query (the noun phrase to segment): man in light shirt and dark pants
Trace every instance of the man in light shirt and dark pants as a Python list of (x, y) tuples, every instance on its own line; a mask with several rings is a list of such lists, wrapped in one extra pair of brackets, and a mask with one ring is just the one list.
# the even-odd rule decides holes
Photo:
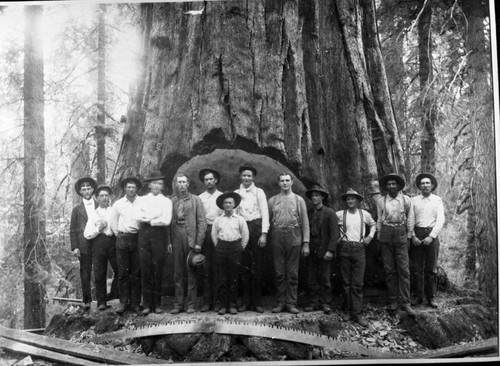
[(214, 220), (223, 213), (223, 210), (217, 206), (216, 200), (222, 193), (217, 189), (217, 185), (220, 181), (220, 173), (212, 169), (206, 168), (199, 171), (199, 179), (205, 185), (206, 190), (199, 195), (205, 210), (207, 226), (206, 233), (201, 252), (205, 257), (205, 261), (203, 265), (203, 273), (201, 277), (203, 288), (203, 305), (201, 309), (202, 313), (208, 311), (213, 307), (215, 308), (216, 297), (215, 290), (217, 288), (215, 272), (216, 271), (215, 248), (211, 233)]
[(143, 314), (148, 315), (152, 310), (156, 313), (162, 313), (161, 302), (163, 267), (165, 261), (166, 251), (172, 252), (172, 246), (169, 240), (170, 238), (169, 226), (172, 219), (172, 203), (170, 199), (166, 197), (161, 193), (164, 187), (164, 177), (160, 171), (153, 171), (146, 181), (150, 190), (149, 194), (142, 196), (138, 208), (139, 234), (138, 238), (139, 248), (139, 256), (141, 272), (142, 300)]
[(244, 165), (239, 168), (241, 183), (240, 188), (235, 191), (242, 197), (241, 202), (236, 211), (238, 215), (242, 216), (247, 222), (250, 237), (249, 242), (243, 253), (241, 278), (242, 290), (242, 303), (238, 311), (243, 312), (250, 308), (260, 313), (264, 312), (261, 299), (263, 265), (265, 257), (265, 249), (269, 227), (269, 213), (266, 195), (262, 189), (255, 186), (254, 179), (257, 174), (257, 170), (253, 167), (249, 165)]
[(437, 281), (437, 263), (440, 245), (438, 236), (445, 222), (444, 207), (441, 198), (432, 193), (436, 189), (438, 184), (436, 179), (431, 173), (421, 173), (416, 177), (415, 184), (422, 193), (412, 198), (415, 216), (415, 225), (410, 248), (410, 255), (412, 275), (415, 280), (415, 298), (413, 304), (418, 305), (423, 303), (425, 294), (428, 306), (438, 308), (434, 298), (436, 293)]
[(229, 313), (233, 315), (237, 313), (236, 304), (238, 292), (238, 269), (241, 261), (242, 253), (248, 242), (249, 238), (249, 233), (246, 221), (240, 216), (234, 213), (234, 208), (238, 206), (242, 198), (236, 192), (229, 192), (221, 195), (216, 200), (218, 207), (224, 208), (224, 214), (216, 218), (212, 227), (211, 236), (216, 249), (217, 297), (217, 304), (218, 312), (221, 316), (226, 313), (226, 308), (229, 308)]
[(120, 304), (115, 312), (121, 315), (130, 307), (138, 315), (142, 314), (140, 307), (141, 295), (140, 272), (138, 241), (138, 231), (139, 225), (137, 219), (137, 212), (140, 199), (137, 195), (137, 191), (143, 186), (140, 180), (134, 177), (127, 177), (120, 181), (120, 185), (126, 194), (114, 203), (112, 209), (111, 227), (116, 236), (116, 256), (118, 271)]

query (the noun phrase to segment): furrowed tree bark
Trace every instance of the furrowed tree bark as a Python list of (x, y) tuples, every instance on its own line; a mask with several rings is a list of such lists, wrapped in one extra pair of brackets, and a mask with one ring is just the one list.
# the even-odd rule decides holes
[[(236, 150), (269, 157), (288, 169), (303, 183), (320, 182), (336, 197), (350, 186), (364, 193), (372, 192), (378, 176), (396, 170), (404, 174), (402, 151), (392, 110), (376, 29), (373, 1), (318, 0), (274, 1), (239, 1), (206, 2), (204, 14), (196, 16), (184, 14), (187, 10), (201, 8), (200, 4), (172, 3), (141, 5), (141, 15), (143, 60), (139, 82), (134, 90), (128, 113), (128, 136), (124, 138), (123, 152), (118, 163), (118, 178), (130, 174), (144, 174), (159, 167), (169, 180), (181, 166), (196, 156), (204, 156), (218, 149)], [(235, 189), (237, 169), (228, 159), (228, 170), (223, 172)], [(343, 204), (336, 199), (333, 206), (339, 207)], [(254, 163), (259, 168), (258, 158)]]
[(45, 328), (45, 281), (48, 276), (47, 269), (49, 264), (45, 244), (46, 237), (45, 224), (45, 153), (44, 130), (44, 80), (43, 55), (40, 24), (43, 10), (41, 6), (26, 6), (25, 8), (24, 69), (24, 220), (24, 328)]
[(419, 52), (419, 62), (420, 98), (422, 113), (421, 150), (421, 172), (428, 172), (434, 174), (436, 169), (436, 158), (435, 154), (436, 148), (436, 141), (435, 126), (437, 122), (437, 110), (436, 99), (434, 94), (433, 79), (432, 54), (432, 34), (431, 30), (432, 16), (432, 0), (421, 0), (419, 6), (422, 9), (418, 20)]
[(468, 231), (474, 235), (475, 250), (477, 254), (478, 272), (478, 282), (481, 290), (494, 301), (498, 301), (498, 281), (497, 274), (498, 266), (496, 194), (495, 179), (496, 166), (495, 161), (495, 153), (492, 82), (491, 64), (487, 62), (489, 58), (489, 42), (485, 37), (485, 19), (489, 17), (488, 2), (483, 1), (463, 0), (461, 4), (468, 23), (465, 44), (468, 54), (467, 81), (469, 85), (470, 111), (469, 121), (470, 120), (474, 141), (473, 164), (474, 168), (471, 181), (471, 200), (474, 216), (467, 222), (471, 224)]

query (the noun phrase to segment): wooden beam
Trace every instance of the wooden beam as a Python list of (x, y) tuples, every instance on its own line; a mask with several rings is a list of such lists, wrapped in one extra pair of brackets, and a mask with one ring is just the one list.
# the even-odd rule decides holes
[(158, 359), (115, 350), (96, 345), (82, 344), (68, 341), (61, 339), (33, 334), (28, 332), (8, 328), (0, 327), (0, 337), (46, 349), (55, 352), (59, 352), (76, 357), (83, 358), (96, 362), (112, 364), (158, 364), (165, 363), (165, 360)]
[(30, 356), (39, 358), (51, 361), (56, 361), (61, 364), (75, 366), (101, 365), (101, 363), (92, 362), (87, 359), (78, 358), (36, 347), (32, 346), (19, 342), (0, 337), (0, 348), (2, 348), (13, 352), (30, 355)]
[(448, 358), (463, 357), (468, 355), (484, 353), (491, 353), (495, 352), (498, 357), (498, 337), (494, 337), (486, 340), (479, 341), (470, 343), (463, 345), (456, 345), (425, 352), (421, 352), (414, 354), (410, 355), (409, 358)]

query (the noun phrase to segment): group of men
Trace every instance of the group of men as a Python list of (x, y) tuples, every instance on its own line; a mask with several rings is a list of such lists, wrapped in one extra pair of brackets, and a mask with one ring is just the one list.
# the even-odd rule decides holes
[[(426, 297), (428, 306), (435, 307), (437, 260), (439, 248), (438, 235), (444, 223), (444, 209), (441, 199), (433, 193), (437, 186), (435, 177), (425, 172), (417, 176), (416, 185), (422, 193), (412, 199), (401, 192), (405, 186), (404, 179), (393, 173), (379, 179), (380, 186), (388, 193), (377, 200), (377, 220), (367, 211), (359, 207), (364, 197), (350, 187), (341, 197), (347, 208), (336, 212), (327, 205), (330, 193), (318, 184), (305, 192), (312, 205), (308, 211), (304, 198), (292, 192), (293, 174), (286, 172), (278, 176), (279, 193), (268, 200), (264, 191), (255, 185), (256, 167), (245, 165), (239, 168), (241, 183), (236, 191), (223, 193), (216, 188), (222, 177), (216, 170), (207, 168), (199, 171), (199, 178), (207, 190), (198, 196), (189, 193), (189, 177), (179, 172), (174, 178), (174, 194), (170, 199), (162, 194), (165, 177), (157, 170), (146, 179), (150, 192), (143, 197), (136, 194), (142, 187), (141, 181), (133, 176), (119, 182), (126, 195), (110, 206), (111, 187), (97, 184), (91, 177), (82, 178), (74, 185), (83, 202), (73, 209), (71, 221), (71, 243), (74, 254), (80, 258), (84, 308), (90, 308), (90, 275), (93, 263), (98, 309), (105, 310), (108, 297), (119, 294), (120, 304), (116, 311), (121, 314), (130, 309), (138, 314), (161, 313), (162, 273), (167, 252), (173, 254), (175, 291), (173, 314), (195, 312), (198, 280), (201, 273), (203, 293), (202, 312), (213, 310), (221, 314), (234, 314), (248, 310), (264, 313), (261, 290), (267, 244), (271, 246), (275, 280), (277, 305), (270, 311), (277, 313), (286, 311), (297, 315), (297, 294), (300, 257), (307, 258), (307, 280), (310, 296), (305, 311), (320, 310), (331, 313), (332, 290), (330, 280), (333, 260), (338, 256), (344, 294), (345, 317), (366, 326), (368, 322), (361, 315), (363, 300), (363, 281), (366, 263), (365, 247), (375, 238), (379, 240), (390, 300), (389, 309), (395, 311), (400, 307), (411, 315), (415, 314), (410, 301), (410, 268), (416, 281), (414, 304), (421, 304)], [(110, 295), (106, 295), (106, 275), (108, 260), (117, 276), (119, 285), (112, 284)], [(242, 301), (236, 302), (240, 291)]]

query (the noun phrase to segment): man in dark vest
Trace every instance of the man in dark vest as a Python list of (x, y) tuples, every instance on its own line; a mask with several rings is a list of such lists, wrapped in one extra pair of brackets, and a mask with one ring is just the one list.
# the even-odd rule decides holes
[(74, 186), (75, 190), (82, 198), (82, 202), (75, 206), (72, 211), (70, 225), (70, 240), (72, 253), (80, 260), (80, 272), (84, 310), (90, 309), (92, 299), (91, 294), (92, 255), (92, 240), (89, 240), (84, 237), (84, 232), (89, 216), (94, 215), (97, 204), (93, 197), (97, 184), (95, 180), (89, 177), (83, 177), (76, 182)]
[(415, 311), (411, 308), (410, 299), (409, 245), (414, 226), (414, 213), (412, 201), (409, 197), (401, 192), (405, 186), (405, 180), (396, 174), (392, 173), (382, 177), (379, 181), (380, 185), (387, 193), (380, 197), (377, 203), (377, 225), (378, 239), (381, 245), (381, 249), (390, 301), (389, 310), (396, 311), (399, 306), (411, 316), (416, 316)]

